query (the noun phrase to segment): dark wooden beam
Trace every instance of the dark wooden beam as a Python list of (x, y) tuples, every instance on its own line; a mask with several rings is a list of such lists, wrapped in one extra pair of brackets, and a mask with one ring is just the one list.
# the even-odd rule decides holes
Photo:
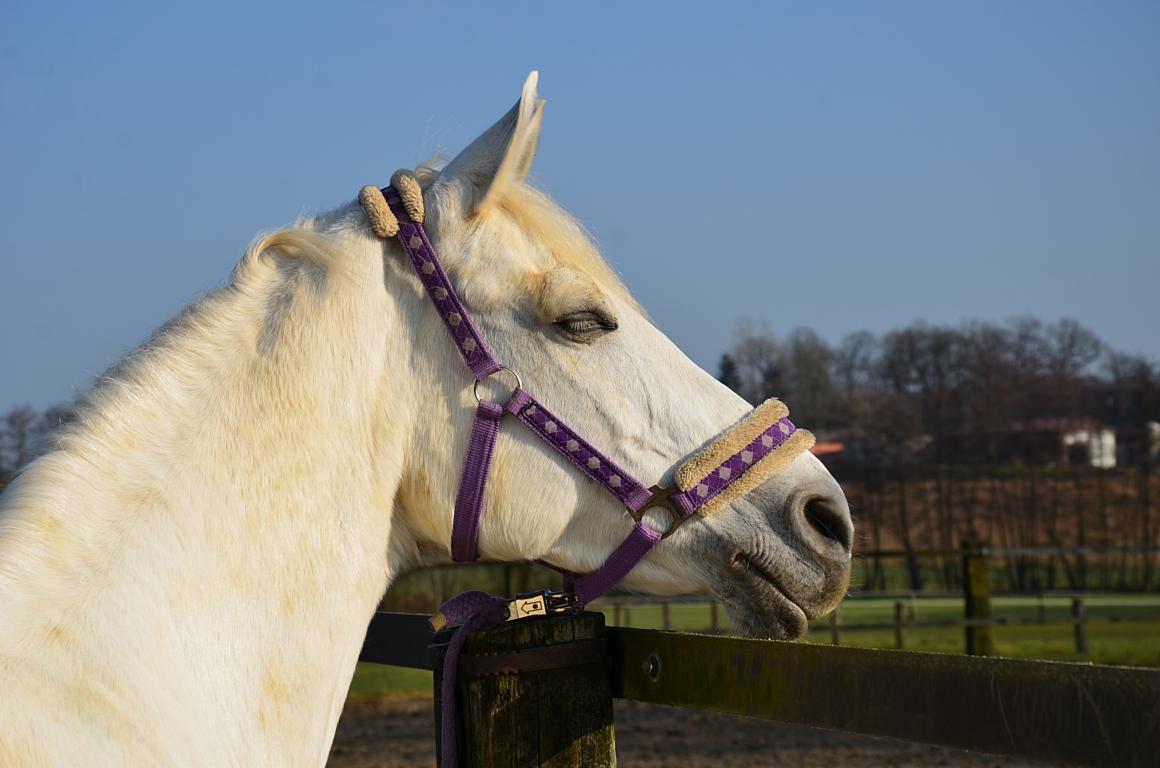
[(1160, 752), (1160, 670), (862, 649), (618, 628), (608, 628), (613, 695), (618, 698), (717, 711), (883, 737), (1063, 763), (1096, 766), (1155, 766)]

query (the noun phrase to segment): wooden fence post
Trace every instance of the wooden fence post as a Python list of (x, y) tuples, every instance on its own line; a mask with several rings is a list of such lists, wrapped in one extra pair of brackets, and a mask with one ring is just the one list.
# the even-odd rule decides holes
[(902, 650), (905, 646), (906, 605), (903, 601), (899, 600), (894, 602), (894, 617), (895, 647)]
[(831, 615), (831, 624), (830, 628), (831, 636), (831, 644), (838, 647), (841, 643), (840, 625), (841, 626), (840, 608), (835, 608)]
[(993, 627), (990, 623), (992, 617), (990, 599), (990, 575), (986, 550), (980, 544), (964, 543), (963, 550), (964, 614), (966, 621), (965, 631), (966, 653), (970, 655), (992, 655), (994, 651)]
[(613, 626), (622, 626), (622, 607), (620, 601), (618, 600), (614, 603), (613, 612)]
[(1072, 614), (1074, 625), (1074, 631), (1075, 645), (1077, 653), (1084, 654), (1088, 653), (1088, 648), (1086, 632), (1086, 614), (1084, 601), (1082, 597), (1076, 597), (1072, 599)]
[(667, 601), (662, 603), (662, 628), (665, 630), (671, 630), (670, 605)]
[[(473, 768), (526, 767), (572, 768), (581, 766), (610, 767), (616, 764), (611, 687), (607, 670), (607, 653), (603, 613), (588, 612), (511, 623), (497, 629), (471, 635), (460, 658), (457, 704), (460, 765)], [(439, 651), (435, 662), (436, 730), (438, 735), (442, 706), (439, 695), (444, 652)], [(437, 761), (441, 758), (443, 746), (437, 736)]]
[(710, 630), (715, 633), (719, 630), (719, 626), (718, 605), (715, 599), (710, 604)]

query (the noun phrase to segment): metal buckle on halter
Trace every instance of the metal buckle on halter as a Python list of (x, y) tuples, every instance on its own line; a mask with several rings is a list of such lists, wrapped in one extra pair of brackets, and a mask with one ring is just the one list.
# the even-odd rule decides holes
[(519, 594), (507, 601), (508, 616), (507, 621), (515, 621), (527, 618), (567, 613), (576, 609), (576, 597), (574, 593), (547, 589)]
[(663, 509), (670, 514), (670, 523), (667, 529), (661, 535), (662, 540), (668, 537), (680, 527), (688, 519), (693, 515), (686, 515), (672, 500), (672, 496), (680, 491), (676, 486), (664, 487), (656, 485), (648, 489), (651, 495), (647, 502), (637, 511), (627, 510), (635, 522), (640, 523), (648, 511), (658, 508)]

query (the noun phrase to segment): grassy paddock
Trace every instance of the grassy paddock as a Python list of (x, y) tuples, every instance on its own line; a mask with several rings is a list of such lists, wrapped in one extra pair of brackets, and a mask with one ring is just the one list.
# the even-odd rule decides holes
[(348, 694), (348, 700), (392, 694), (432, 690), (434, 674), (429, 671), (360, 662), (357, 666)]
[[(1160, 595), (1086, 595), (1088, 654), (1075, 653), (1073, 629), (1070, 625), (1001, 625), (994, 627), (997, 654), (1014, 658), (1059, 660), (1160, 667)], [(869, 648), (894, 648), (894, 629), (858, 630), (852, 625), (892, 623), (895, 600), (883, 598), (854, 598), (841, 605), (842, 645)], [(431, 672), (359, 663), (350, 691), (351, 697), (432, 690)], [(964, 647), (963, 627), (906, 627), (906, 650), (962, 654)], [(918, 623), (962, 618), (962, 600), (950, 597), (920, 598), (905, 601), (910, 621)], [(709, 602), (670, 604), (670, 626), (675, 631), (706, 631), (710, 625)], [(997, 618), (1035, 620), (1039, 615), (1041, 600), (1037, 597), (992, 597), (992, 613)], [(659, 603), (621, 607), (621, 624), (637, 628), (656, 629), (662, 628), (662, 611)], [(1044, 617), (1049, 621), (1070, 620), (1071, 600), (1065, 597), (1048, 597), (1043, 600)], [(830, 643), (830, 618), (814, 621), (804, 641), (823, 644)], [(1144, 623), (1108, 623), (1108, 616), (1149, 617), (1157, 620)], [(723, 606), (718, 608), (720, 630), (728, 632), (731, 625)], [(603, 610), (609, 625), (615, 620), (612, 607)]]

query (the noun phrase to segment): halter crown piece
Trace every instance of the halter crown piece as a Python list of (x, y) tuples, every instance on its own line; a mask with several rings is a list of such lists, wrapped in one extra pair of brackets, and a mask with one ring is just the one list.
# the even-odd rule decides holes
[[(515, 418), (572, 465), (623, 503), (636, 525), (598, 570), (584, 576), (565, 572), (565, 591), (529, 593), (506, 601), (474, 590), (447, 601), (431, 619), (433, 630), (459, 625), (445, 655), (442, 685), (442, 768), (452, 768), (458, 763), (454, 705), (458, 656), (470, 632), (512, 620), (576, 610), (612, 589), (657, 544), (695, 514), (708, 515), (757, 486), (815, 442), (812, 433), (795, 428), (784, 405), (774, 398), (766, 401), (677, 468), (673, 487), (646, 486), (594, 447), (525, 389), (517, 373), (498, 363), (457, 294), (423, 228), (424, 208), (421, 186), (413, 173), (401, 169), (392, 176), (390, 188), (363, 187), (358, 196), (373, 233), (381, 239), (398, 238), (460, 355), (474, 377), (477, 406), (456, 500), (450, 550), (455, 562), (474, 562), (478, 556), (478, 531), (495, 442), (505, 414)], [(516, 387), (503, 405), (479, 398), (479, 384), (500, 371), (513, 378)], [(644, 521), (645, 512), (659, 507), (670, 513), (670, 524), (664, 532), (656, 530)]]

